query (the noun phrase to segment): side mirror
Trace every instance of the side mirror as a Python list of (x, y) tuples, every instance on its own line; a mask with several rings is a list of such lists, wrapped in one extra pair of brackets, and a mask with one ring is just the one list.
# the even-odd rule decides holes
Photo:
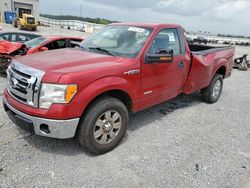
[(40, 52), (48, 51), (48, 48), (46, 47), (42, 47), (39, 49), (39, 53)]
[(147, 54), (146, 57), (146, 61), (148, 64), (151, 63), (172, 63), (174, 58), (174, 54), (173, 49), (169, 50), (161, 50), (155, 54)]

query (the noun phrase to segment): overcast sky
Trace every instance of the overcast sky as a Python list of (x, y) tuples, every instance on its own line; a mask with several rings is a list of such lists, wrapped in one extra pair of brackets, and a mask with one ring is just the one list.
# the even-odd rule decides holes
[[(250, 0), (175, 0), (83, 0), (82, 12), (82, 16), (95, 18), (97, 17), (126, 22), (152, 22), (173, 23), (177, 23), (183, 25), (188, 30), (196, 31), (201, 30), (216, 33), (242, 34), (250, 36)], [(81, 0), (40, 0), (40, 5), (41, 13), (53, 14), (60, 15), (60, 6), (62, 9), (62, 15), (73, 15), (80, 16)]]

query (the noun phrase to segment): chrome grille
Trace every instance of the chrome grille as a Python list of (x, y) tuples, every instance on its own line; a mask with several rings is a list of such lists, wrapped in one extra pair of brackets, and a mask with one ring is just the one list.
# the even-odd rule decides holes
[(37, 107), (38, 107), (38, 96), (41, 83), (41, 80), (44, 74), (44, 72), (39, 70), (37, 70), (27, 66), (21, 64), (16, 61), (13, 61), (10, 65), (7, 71), (7, 75), (8, 83), (7, 89), (10, 95), (17, 100), (30, 106)]

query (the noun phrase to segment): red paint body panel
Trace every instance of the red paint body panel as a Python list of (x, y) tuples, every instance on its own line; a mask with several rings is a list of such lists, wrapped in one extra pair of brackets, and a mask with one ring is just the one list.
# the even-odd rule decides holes
[(227, 69), (226, 70), (225, 78), (227, 78), (230, 74), (232, 70), (234, 50), (230, 48), (230, 49), (225, 50), (211, 53), (205, 56), (192, 54), (192, 66), (185, 88), (183, 92), (187, 94), (188, 94), (192, 93), (209, 85), (213, 77), (219, 68), (223, 66)]
[[(227, 78), (230, 74), (232, 67), (234, 49), (230, 48), (216, 51), (202, 55), (191, 54), (185, 38), (181, 41), (186, 48), (185, 53), (174, 57), (173, 63), (160, 63), (146, 64), (145, 60), (145, 56), (154, 38), (161, 29), (172, 28), (181, 28), (181, 26), (172, 24), (127, 24), (119, 23), (113, 25), (128, 25), (142, 27), (149, 27), (153, 29), (151, 35), (143, 48), (136, 58), (115, 57), (101, 54), (83, 51), (80, 49), (66, 49), (44, 52), (17, 58), (17, 61), (28, 66), (44, 71), (45, 75), (41, 81), (45, 83), (78, 84), (78, 92), (74, 97), (70, 104), (53, 104), (49, 110), (37, 109), (28, 106), (16, 101), (5, 90), (4, 96), (10, 105), (23, 112), (33, 116), (42, 117), (52, 119), (68, 119), (80, 117), (85, 110), (87, 106), (94, 98), (103, 93), (108, 91), (115, 90), (123, 91), (130, 96), (132, 104), (132, 110), (136, 112), (159, 103), (175, 97), (181, 93), (191, 93), (208, 85), (216, 72), (221, 66), (225, 66)], [(130, 70), (138, 70), (138, 74), (125, 74)], [(177, 66), (181, 61), (184, 65), (182, 69)]]
[(0, 54), (8, 54), (8, 55), (14, 52), (22, 47), (24, 45), (21, 43), (15, 42), (11, 42), (3, 40), (1, 41), (0, 42)]

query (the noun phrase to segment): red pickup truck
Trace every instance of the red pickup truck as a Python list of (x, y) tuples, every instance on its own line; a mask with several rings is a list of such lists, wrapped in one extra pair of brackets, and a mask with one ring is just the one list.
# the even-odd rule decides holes
[(234, 49), (230, 47), (215, 47), (196, 45), (188, 45), (183, 28), (179, 25), (167, 24), (133, 24), (117, 23), (105, 27), (81, 43), (80, 48), (55, 50), (21, 57), (13, 61), (7, 70), (8, 84), (7, 88), (4, 92), (4, 107), (10, 119), (17, 125), (38, 135), (62, 139), (75, 137), (82, 146), (92, 153), (101, 154), (109, 151), (116, 147), (124, 136), (129, 120), (129, 112), (137, 112), (173, 98), (182, 93), (189, 94), (200, 90), (202, 99), (209, 103), (215, 103), (220, 97), (224, 79), (230, 76), (232, 70)]

